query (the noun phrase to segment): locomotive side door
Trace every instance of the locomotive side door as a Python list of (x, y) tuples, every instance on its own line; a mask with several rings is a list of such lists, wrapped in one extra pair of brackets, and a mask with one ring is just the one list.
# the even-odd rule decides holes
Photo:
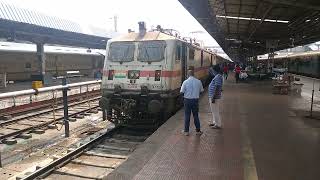
[(181, 52), (182, 50), (181, 56), (182, 54), (181, 61), (181, 85), (183, 82), (187, 77), (187, 52), (186, 54), (187, 50), (187, 46), (183, 43), (181, 47)]

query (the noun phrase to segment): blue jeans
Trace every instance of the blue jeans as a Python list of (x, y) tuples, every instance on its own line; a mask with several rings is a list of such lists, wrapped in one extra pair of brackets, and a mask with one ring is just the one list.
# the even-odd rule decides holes
[(185, 97), (184, 101), (185, 115), (185, 126), (184, 130), (185, 132), (189, 132), (190, 120), (191, 112), (191, 110), (194, 118), (194, 122), (196, 129), (197, 132), (201, 131), (200, 130), (200, 123), (198, 114), (199, 110), (199, 100), (197, 99), (186, 99)]

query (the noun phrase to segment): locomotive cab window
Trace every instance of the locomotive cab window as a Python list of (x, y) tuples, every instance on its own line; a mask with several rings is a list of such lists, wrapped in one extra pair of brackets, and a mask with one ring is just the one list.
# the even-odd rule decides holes
[(131, 42), (114, 42), (110, 44), (108, 58), (110, 61), (121, 62), (128, 62), (133, 61), (134, 58), (135, 44)]
[(146, 41), (144, 42), (140, 42), (138, 45), (138, 58), (137, 56), (138, 61), (147, 62), (154, 62), (163, 60), (164, 58), (165, 49), (166, 45), (165, 41)]

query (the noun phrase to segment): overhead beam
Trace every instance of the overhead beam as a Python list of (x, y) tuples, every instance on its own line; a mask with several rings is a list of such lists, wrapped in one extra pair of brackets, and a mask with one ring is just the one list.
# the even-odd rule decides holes
[[(239, 4), (240, 3), (238, 14), (238, 16), (239, 18), (240, 17), (242, 6), (242, 0), (240, 0)], [(240, 19), (238, 18), (237, 25), (237, 32), (239, 35), (239, 25)]]
[[(227, 16), (227, 12), (225, 8), (226, 6), (225, 0), (215, 0), (214, 2), (209, 0), (208, 2), (209, 4), (210, 9), (213, 10), (213, 11), (215, 15), (219, 14), (223, 14), (223, 16)], [(226, 33), (229, 33), (230, 32), (229, 23), (228, 19), (222, 20), (217, 19), (218, 24), (221, 24), (222, 27), (222, 24), (225, 24), (227, 29)]]
[[(258, 1), (260, 2), (256, 2), (258, 3), (256, 7), (255, 12), (250, 16), (253, 17), (255, 18), (257, 15), (259, 7), (260, 9), (261, 1)], [(249, 32), (251, 25), (253, 21), (250, 21), (247, 27), (246, 33), (247, 32)]]
[(296, 1), (293, 2), (292, 0), (264, 0), (262, 1), (274, 4), (280, 4), (289, 6), (298, 7), (304, 8), (307, 9), (315, 10), (320, 11), (320, 6), (308, 4), (307, 3), (303, 3)]
[(261, 25), (264, 21), (269, 13), (273, 7), (273, 5), (270, 5), (266, 10), (263, 15), (258, 25), (255, 26), (253, 30), (250, 34), (247, 40), (249, 41), (254, 33), (255, 33), (259, 26), (260, 28)]
[[(256, 7), (255, 10), (245, 12), (241, 12), (241, 18), (239, 12), (239, 7), (243, 5), (242, 10), (246, 4), (246, 0), (230, 2), (226, 0), (179, 0), (186, 8), (206, 29), (219, 42), (225, 42), (224, 50), (229, 54), (231, 58), (233, 50), (242, 48), (238, 44), (234, 44), (230, 41), (226, 41), (226, 39), (239, 39), (243, 42), (242, 47), (253, 49), (262, 53), (266, 51), (265, 44), (265, 40), (270, 39), (276, 39), (280, 40), (281, 48), (287, 48), (290, 46), (290, 38), (295, 37), (291, 34), (297, 29), (303, 31), (301, 36), (298, 31), (296, 43), (303, 44), (310, 43), (316, 40), (320, 40), (320, 36), (315, 32), (319, 32), (320, 28), (316, 23), (320, 21), (320, 16), (315, 18), (313, 16), (309, 15), (303, 18), (299, 18), (301, 12), (306, 12), (312, 14), (311, 12), (320, 12), (320, 6), (315, 3), (315, 6), (306, 1), (298, 0), (252, 0), (251, 7)], [(285, 8), (289, 11), (280, 10), (279, 13), (275, 13), (276, 18), (268, 19), (275, 8)], [(252, 19), (243, 19), (250, 21), (242, 23), (242, 17), (247, 17), (242, 13), (246, 13)], [(210, 1), (210, 6), (204, 7), (200, 6), (200, 4), (204, 4)], [(201, 16), (207, 13), (207, 11), (212, 11), (209, 16)], [(281, 21), (281, 17), (285, 17), (285, 19)], [(224, 26), (227, 20), (228, 26)], [(222, 27), (225, 33), (225, 35), (221, 30)], [(248, 30), (243, 32), (242, 29), (247, 29)], [(246, 24), (247, 27), (241, 28)], [(212, 25), (206, 24), (212, 22)], [(306, 26), (304, 22), (308, 22)], [(261, 28), (265, 25), (265, 29)], [(279, 47), (274, 50), (279, 50)], [(279, 23), (275, 25), (272, 23)], [(229, 52), (225, 50), (231, 50)]]
[(33, 43), (52, 44), (69, 46), (90, 48), (97, 49), (105, 49), (107, 41), (109, 40), (109, 38), (90, 35), (72, 32), (66, 31), (50, 28), (24, 23), (13, 21), (8, 20), (0, 19), (0, 38), (4, 38), (11, 41), (16, 41), (16, 40), (32, 42)]
[[(227, 27), (227, 33), (231, 32), (230, 31), (229, 23), (228, 19), (226, 19)], [(227, 1), (223, 0), (223, 2), (225, 14), (227, 16), (226, 6), (226, 2)]]

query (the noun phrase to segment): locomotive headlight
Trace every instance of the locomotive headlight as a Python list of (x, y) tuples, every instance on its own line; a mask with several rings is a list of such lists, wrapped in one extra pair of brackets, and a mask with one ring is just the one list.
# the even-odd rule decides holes
[(135, 72), (135, 78), (139, 79), (137, 78), (139, 78), (139, 73), (137, 72)]
[(134, 79), (135, 73), (134, 72), (130, 72), (129, 74), (129, 78), (132, 79)]
[(155, 73), (155, 81), (160, 81), (161, 75), (161, 70), (156, 70)]
[(131, 70), (129, 71), (128, 72), (128, 79), (139, 79), (140, 75), (140, 71), (138, 70)]
[(108, 76), (108, 80), (113, 80), (114, 74), (114, 70), (109, 70)]

